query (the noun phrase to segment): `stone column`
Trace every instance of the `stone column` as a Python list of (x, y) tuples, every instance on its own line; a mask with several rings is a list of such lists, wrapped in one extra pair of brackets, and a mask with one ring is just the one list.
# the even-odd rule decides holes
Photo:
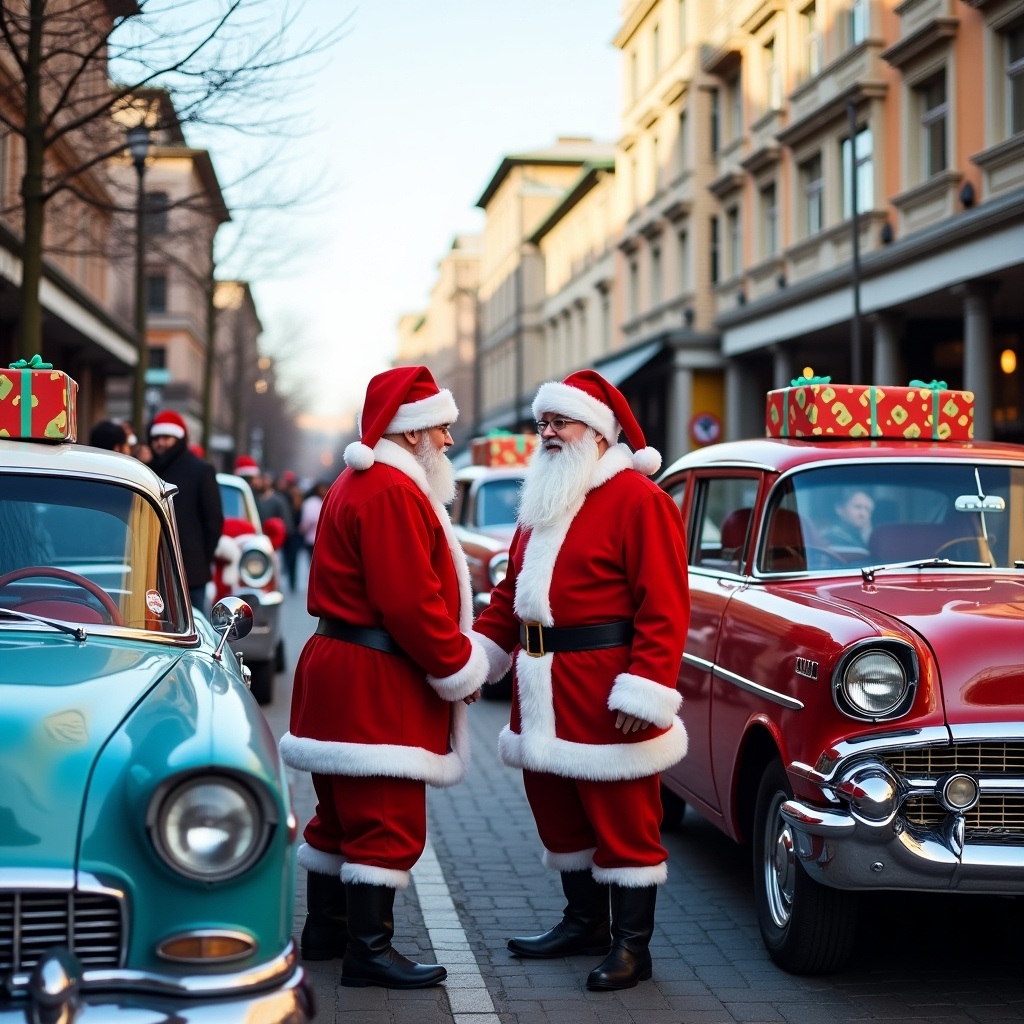
[(691, 450), (692, 445), (689, 435), (689, 424), (694, 412), (693, 403), (693, 371), (688, 362), (686, 354), (682, 349), (677, 348), (672, 351), (671, 376), (667, 382), (666, 395), (668, 404), (666, 420), (666, 451), (662, 453), (665, 465)]
[(993, 282), (979, 281), (957, 286), (952, 291), (963, 299), (964, 317), (963, 376), (965, 389), (974, 393), (975, 401), (974, 436), (978, 439), (990, 440), (993, 436), (993, 390), (994, 356), (991, 325), (991, 298), (996, 286)]
[(790, 386), (790, 382), (794, 378), (792, 353), (789, 348), (783, 345), (776, 345), (771, 348), (773, 359), (773, 383), (772, 387), (776, 390)]
[(868, 318), (873, 326), (873, 384), (881, 387), (902, 385), (907, 383), (907, 379), (900, 379), (899, 347), (902, 331), (902, 321), (897, 315), (890, 313), (877, 313)]
[(727, 362), (725, 373), (725, 421), (724, 440), (737, 440), (749, 435), (746, 425), (749, 419), (745, 414), (744, 404), (748, 399), (745, 384), (745, 373), (741, 363), (734, 358)]

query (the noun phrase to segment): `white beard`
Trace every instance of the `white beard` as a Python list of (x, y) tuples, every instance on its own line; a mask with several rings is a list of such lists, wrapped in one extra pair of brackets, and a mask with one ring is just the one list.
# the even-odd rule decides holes
[(528, 467), (521, 490), (517, 518), (520, 525), (532, 529), (551, 526), (576, 513), (592, 483), (599, 456), (595, 430), (588, 427), (585, 433), (575, 442), (565, 442), (560, 439), (542, 440)]
[(435, 448), (428, 432), (424, 432), (416, 446), (414, 453), (415, 457), (425, 472), (430, 493), (441, 505), (448, 505), (454, 500), (456, 489), (454, 478), (454, 469), (444, 450)]

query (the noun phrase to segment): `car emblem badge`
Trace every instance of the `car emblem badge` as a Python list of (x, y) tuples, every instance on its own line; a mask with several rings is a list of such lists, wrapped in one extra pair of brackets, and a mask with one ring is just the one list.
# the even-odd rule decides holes
[(797, 657), (796, 662), (796, 674), (811, 679), (818, 679), (819, 663), (806, 658)]

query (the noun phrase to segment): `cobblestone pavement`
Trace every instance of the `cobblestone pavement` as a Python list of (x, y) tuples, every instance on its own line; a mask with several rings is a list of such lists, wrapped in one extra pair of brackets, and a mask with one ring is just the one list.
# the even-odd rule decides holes
[[(987, 1022), (1024, 1020), (1024, 900), (957, 895), (875, 894), (868, 901), (856, 960), (844, 973), (825, 978), (793, 977), (775, 967), (761, 946), (753, 906), (749, 855), (688, 810), (682, 829), (663, 838), (670, 852), (669, 881), (660, 891), (653, 948), (654, 980), (622, 993), (588, 993), (584, 978), (595, 961), (588, 958), (520, 962), (504, 948), (509, 935), (541, 932), (559, 918), (563, 902), (557, 876), (540, 866), (540, 850), (519, 775), (498, 764), (495, 737), (507, 718), (508, 702), (479, 701), (470, 710), (474, 762), (467, 782), (449, 790), (429, 790), (430, 847), (414, 873), (414, 883), (396, 899), (396, 947), (413, 958), (446, 964), (450, 980), (440, 988), (410, 992), (342, 988), (338, 983), (339, 962), (306, 964), (318, 995), (318, 1022), (373, 1024), (711, 1024), (774, 1022), (829, 1024), (852, 1021)], [(286, 604), (286, 648), (290, 665), (314, 626), (297, 594)], [(286, 730), (290, 674), (282, 674), (274, 704), (265, 709), (276, 735)], [(296, 813), (303, 824), (313, 811), (313, 795), (308, 776), (296, 772), (292, 778)], [(295, 933), (298, 937), (304, 915), (305, 877), (299, 872)]]

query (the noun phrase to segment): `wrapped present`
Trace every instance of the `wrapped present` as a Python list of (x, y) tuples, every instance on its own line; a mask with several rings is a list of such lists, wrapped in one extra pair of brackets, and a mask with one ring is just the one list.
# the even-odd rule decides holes
[(0, 437), (52, 441), (75, 441), (77, 430), (76, 404), (78, 384), (65, 373), (53, 369), (52, 364), (43, 362), (40, 356), (36, 355), (29, 360), (20, 360), (10, 364), (8, 369), (0, 371)]
[(765, 432), (771, 437), (868, 438), (943, 440), (969, 440), (973, 438), (974, 395), (970, 392), (949, 390), (943, 381), (924, 382), (916, 380), (904, 387), (832, 384), (829, 377), (794, 379), (789, 387), (768, 392)]
[(525, 465), (537, 446), (538, 438), (536, 434), (516, 434), (495, 431), (485, 436), (476, 438), (471, 441), (471, 460), (474, 465), (494, 467), (521, 466)]

